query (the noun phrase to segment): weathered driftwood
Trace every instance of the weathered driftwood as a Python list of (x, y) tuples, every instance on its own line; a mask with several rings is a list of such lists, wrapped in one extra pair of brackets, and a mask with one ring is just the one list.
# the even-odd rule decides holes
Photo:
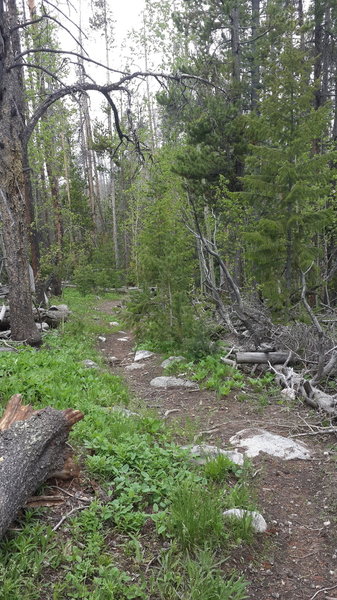
[(35, 412), (31, 406), (23, 406), (21, 395), (17, 394), (10, 399), (0, 423), (0, 538), (2, 537), (20, 510), (32, 495), (34, 491), (56, 471), (62, 469), (67, 455), (66, 441), (71, 427), (84, 416), (80, 411), (69, 409), (61, 411), (49, 407)]
[(239, 364), (245, 363), (254, 364), (282, 364), (287, 362), (287, 364), (292, 364), (294, 361), (293, 357), (289, 356), (289, 352), (259, 352), (256, 351), (252, 352), (236, 352), (236, 362)]
[(62, 322), (66, 321), (71, 313), (67, 305), (59, 305), (57, 306), (52, 306), (48, 309), (41, 308), (37, 309), (35, 319), (41, 322), (46, 322), (50, 327), (55, 328), (59, 326)]
[(276, 374), (276, 381), (283, 389), (294, 390), (295, 394), (303, 399), (307, 404), (316, 409), (321, 410), (333, 416), (337, 416), (337, 398), (324, 392), (313, 385), (311, 381), (306, 380), (303, 376), (293, 371), (293, 369), (279, 365), (278, 365), (273, 369)]

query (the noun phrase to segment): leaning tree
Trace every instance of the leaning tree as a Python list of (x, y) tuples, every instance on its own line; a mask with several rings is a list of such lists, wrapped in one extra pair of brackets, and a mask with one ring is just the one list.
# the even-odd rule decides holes
[[(64, 25), (65, 15), (61, 16), (62, 22), (44, 10), (41, 15), (33, 14), (29, 20), (20, 20), (17, 8), (16, 0), (0, 0), (0, 204), (3, 244), (9, 283), (9, 300), (12, 340), (25, 341), (30, 344), (40, 344), (41, 336), (34, 322), (29, 273), (29, 262), (28, 241), (30, 222), (30, 209), (29, 187), (26, 183), (29, 166), (27, 162), (27, 144), (36, 124), (54, 103), (68, 96), (78, 100), (80, 95), (95, 90), (104, 96), (113, 113), (115, 129), (121, 143), (133, 143), (141, 155), (143, 150), (132, 126), (131, 110), (132, 92), (130, 88), (133, 80), (153, 77), (160, 83), (169, 79), (188, 87), (195, 82), (209, 83), (200, 77), (184, 74), (168, 74), (148, 72), (129, 73), (114, 69), (89, 58), (79, 41), (79, 53), (44, 47), (22, 47), (21, 38), (25, 29), (45, 20), (50, 20), (64, 30), (74, 39), (72, 32)], [(40, 99), (32, 115), (27, 120), (24, 92), (23, 69), (39, 69), (52, 77), (55, 83), (55, 88)], [(37, 62), (32, 61), (32, 56), (49, 52), (57, 53), (75, 58), (81, 65), (81, 79), (72, 85), (64, 85), (57, 74), (50, 71)], [(87, 75), (84, 65), (90, 63), (107, 69), (117, 79), (104, 85), (94, 82), (91, 76)], [(115, 93), (123, 93), (128, 103), (129, 128), (127, 132), (122, 129), (117, 108), (113, 98)]]

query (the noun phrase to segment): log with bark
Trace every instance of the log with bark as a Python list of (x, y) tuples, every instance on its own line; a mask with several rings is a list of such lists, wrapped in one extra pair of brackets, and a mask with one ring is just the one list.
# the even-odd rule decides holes
[[(56, 328), (61, 324), (66, 321), (71, 313), (67, 305), (61, 304), (62, 305), (51, 306), (49, 309), (39, 308), (33, 310), (33, 313), (35, 321), (40, 323), (45, 322), (52, 328)], [(5, 309), (0, 312), (0, 330), (9, 330), (10, 324), (10, 313), (8, 305)]]
[(0, 421), (0, 538), (3, 536), (18, 513), (32, 495), (34, 491), (57, 471), (61, 470), (69, 453), (66, 444), (69, 432), (72, 426), (84, 417), (79, 410), (68, 409), (60, 411), (50, 407), (35, 411), (29, 405), (23, 406), (21, 394), (17, 394), (11, 398)]
[(266, 352), (253, 351), (249, 352), (236, 352), (236, 362), (239, 364), (245, 363), (252, 364), (284, 364), (282, 363), (293, 364), (294, 362), (294, 357), (288, 352), (276, 351), (278, 352)]

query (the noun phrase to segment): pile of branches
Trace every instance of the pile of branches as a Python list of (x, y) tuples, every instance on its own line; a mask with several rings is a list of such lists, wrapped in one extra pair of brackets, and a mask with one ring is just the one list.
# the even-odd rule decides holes
[[(242, 347), (250, 352), (236, 352), (236, 362), (241, 363), (247, 362), (251, 364), (265, 363), (276, 373), (278, 382), (291, 397), (300, 396), (310, 405), (326, 412), (333, 416), (337, 416), (337, 396), (326, 392), (326, 386), (331, 376), (337, 373), (337, 348), (336, 337), (331, 334), (335, 326), (332, 319), (324, 319), (320, 321), (307, 300), (306, 276), (311, 267), (302, 273), (301, 303), (307, 314), (310, 324), (299, 322), (286, 326), (275, 325), (269, 314), (267, 307), (257, 300), (249, 301), (243, 297), (239, 288), (217, 248), (215, 238), (211, 241), (205, 237), (199, 224), (195, 207), (192, 202), (196, 228), (188, 227), (196, 238), (202, 260), (205, 287), (214, 301), (219, 318), (227, 327), (230, 333), (235, 335)], [(215, 260), (219, 268), (226, 291), (216, 286), (205, 258), (205, 254)], [(297, 374), (290, 365), (300, 363), (302, 370)], [(327, 321), (328, 329), (323, 325)]]

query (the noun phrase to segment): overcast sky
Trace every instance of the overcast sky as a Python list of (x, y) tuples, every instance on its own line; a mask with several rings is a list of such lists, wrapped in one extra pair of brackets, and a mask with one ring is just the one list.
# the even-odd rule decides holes
[(140, 12), (144, 9), (145, 0), (110, 0), (110, 6), (111, 10), (117, 22), (116, 27), (116, 34), (119, 30), (123, 38), (131, 28), (135, 27), (139, 24), (140, 20)]

